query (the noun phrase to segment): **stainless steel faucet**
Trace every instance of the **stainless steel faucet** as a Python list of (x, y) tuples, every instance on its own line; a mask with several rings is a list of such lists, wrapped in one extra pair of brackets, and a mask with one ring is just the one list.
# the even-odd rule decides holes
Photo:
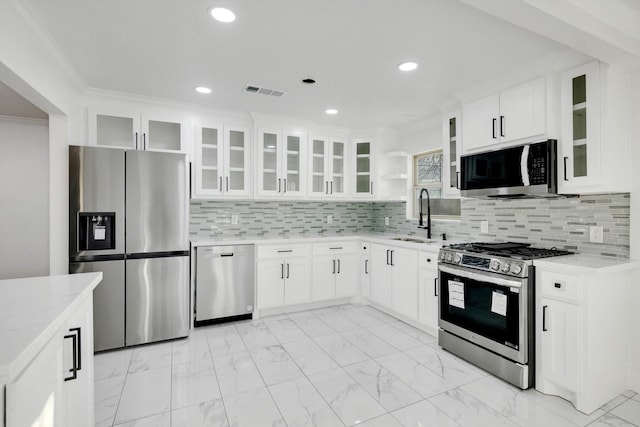
[[(431, 226), (430, 203), (430, 199), (428, 190), (426, 188), (422, 188), (419, 195), (419, 202), (420, 206), (419, 213), (419, 221), (418, 228), (427, 229), (427, 239), (431, 239)], [(423, 223), (423, 217), (422, 202), (424, 192), (427, 196), (427, 224), (426, 227)]]

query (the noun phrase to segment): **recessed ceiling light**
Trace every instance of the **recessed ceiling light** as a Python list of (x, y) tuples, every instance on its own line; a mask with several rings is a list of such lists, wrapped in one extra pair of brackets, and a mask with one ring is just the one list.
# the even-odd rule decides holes
[(398, 69), (402, 71), (411, 71), (415, 70), (418, 66), (419, 65), (415, 62), (411, 61), (405, 61), (407, 62), (403, 62), (398, 65)]
[(210, 15), (215, 19), (220, 22), (227, 23), (235, 21), (236, 17), (234, 13), (230, 10), (225, 8), (218, 7), (214, 7), (209, 10)]
[(334, 115), (338, 114), (338, 110), (334, 109), (329, 109), (325, 110), (325, 113), (329, 115)]
[(209, 94), (213, 91), (210, 88), (202, 86), (198, 86), (200, 87), (196, 87), (195, 90), (199, 93), (205, 94)]

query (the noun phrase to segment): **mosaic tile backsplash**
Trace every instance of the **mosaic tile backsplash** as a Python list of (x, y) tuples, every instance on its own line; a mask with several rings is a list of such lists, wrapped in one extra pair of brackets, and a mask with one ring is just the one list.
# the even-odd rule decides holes
[[(606, 194), (547, 200), (539, 199), (499, 199), (495, 200), (465, 199), (461, 200), (461, 220), (432, 220), (433, 237), (446, 233), (449, 240), (506, 240), (530, 243), (535, 246), (560, 248), (576, 252), (623, 258), (629, 258), (630, 196), (626, 194)], [(406, 204), (402, 202), (325, 202), (303, 201), (214, 201), (192, 200), (190, 206), (190, 234), (192, 239), (209, 239), (243, 237), (267, 237), (272, 238), (296, 236), (311, 237), (330, 235), (349, 235), (374, 232), (426, 236), (426, 230), (416, 229), (416, 221), (405, 219)], [(603, 226), (604, 232), (604, 243), (589, 243), (589, 229), (591, 225)], [(481, 220), (489, 220), (489, 233), (480, 233)], [(232, 215), (238, 215), (238, 224), (232, 224)], [(384, 223), (384, 217), (391, 219), (388, 227)], [(332, 215), (332, 224), (327, 223), (327, 215)]]

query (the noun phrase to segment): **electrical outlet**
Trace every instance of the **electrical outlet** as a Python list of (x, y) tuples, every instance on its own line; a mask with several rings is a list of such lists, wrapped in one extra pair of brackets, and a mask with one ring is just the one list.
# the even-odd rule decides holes
[(483, 220), (482, 222), (481, 220), (480, 229), (481, 233), (488, 233), (489, 231), (489, 221), (487, 220)]
[(590, 242), (597, 243), (603, 243), (603, 227), (599, 226), (590, 226)]
[(239, 219), (238, 215), (232, 215), (231, 218), (231, 224), (235, 225), (238, 224), (239, 220)]
[(327, 215), (327, 223), (330, 224), (333, 222), (333, 218), (332, 215)]
[(385, 226), (389, 226), (390, 222), (390, 221), (389, 217), (385, 217), (384, 221), (385, 225)]

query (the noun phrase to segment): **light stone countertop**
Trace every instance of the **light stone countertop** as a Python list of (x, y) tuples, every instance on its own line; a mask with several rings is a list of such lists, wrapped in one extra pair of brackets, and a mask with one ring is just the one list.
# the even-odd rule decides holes
[[(375, 243), (390, 244), (411, 249), (438, 250), (444, 245), (460, 242), (456, 241), (442, 240), (439, 238), (435, 239), (433, 238), (427, 242), (426, 236), (416, 235), (407, 235), (376, 233), (361, 233), (359, 234), (316, 236), (261, 237), (257, 236), (238, 237), (214, 239), (193, 239), (191, 242), (193, 248), (200, 246), (231, 245), (251, 244), (260, 245), (283, 244), (310, 243), (318, 243), (340, 241), (366, 241)], [(405, 238), (422, 240), (423, 242), (415, 242), (396, 240), (398, 238)]]
[(54, 335), (87, 296), (91, 297), (93, 290), (102, 280), (102, 272), (2, 280), (0, 282), (0, 384), (6, 384), (14, 380)]
[(623, 271), (629, 269), (635, 269), (640, 267), (640, 262), (627, 259), (622, 259), (586, 254), (574, 254), (534, 260), (534, 265), (538, 267), (577, 273), (587, 271), (597, 274), (605, 273), (613, 271)]

